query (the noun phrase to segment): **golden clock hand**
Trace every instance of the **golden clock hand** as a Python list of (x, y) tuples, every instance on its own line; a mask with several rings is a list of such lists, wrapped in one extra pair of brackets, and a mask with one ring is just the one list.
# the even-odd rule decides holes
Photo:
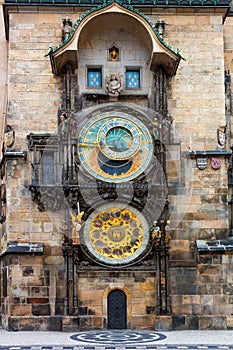
[(98, 146), (100, 144), (96, 143), (79, 143), (76, 145), (84, 147)]

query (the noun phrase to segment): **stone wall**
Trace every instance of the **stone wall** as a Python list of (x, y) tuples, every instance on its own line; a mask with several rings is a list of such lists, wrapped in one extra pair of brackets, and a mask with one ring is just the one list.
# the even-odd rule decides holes
[(186, 60), (181, 62), (176, 75), (171, 84), (171, 90), (169, 110), (170, 114), (174, 117), (174, 126), (175, 140), (181, 140), (182, 148), (186, 149), (190, 146), (192, 150), (198, 150), (215, 149), (217, 145), (216, 140), (216, 130), (221, 125), (225, 125), (225, 107), (224, 84), (224, 60), (223, 53), (224, 47), (223, 36), (222, 17), (213, 13), (205, 14), (197, 14), (182, 16), (178, 14), (175, 16), (162, 16), (167, 24), (164, 39), (168, 41), (173, 47), (178, 47), (181, 51)]
[[(215, 150), (217, 146), (217, 128), (226, 124), (225, 115), (224, 70), (224, 41), (222, 22), (222, 17), (212, 11), (202, 14), (198, 11), (187, 12), (167, 10), (162, 13), (155, 10), (149, 15), (153, 22), (160, 16), (167, 24), (163, 39), (175, 48), (179, 48), (186, 60), (181, 60), (176, 76), (169, 79), (169, 114), (174, 118), (172, 132), (174, 144), (168, 150), (168, 185), (171, 214), (170, 288), (173, 319), (173, 329), (221, 329), (232, 328), (232, 276), (230, 271), (231, 255), (209, 255), (198, 258), (195, 252), (195, 240), (200, 239), (228, 239), (227, 179), (228, 157), (221, 157), (221, 167), (215, 171), (211, 166), (211, 157), (208, 158), (207, 168), (203, 170), (197, 169), (196, 158), (190, 159), (189, 151)], [(5, 328), (34, 329), (52, 329), (51, 323), (56, 320), (54, 328), (60, 329), (65, 292), (64, 279), (64, 262), (61, 249), (62, 235), (60, 229), (63, 219), (63, 212), (39, 212), (36, 204), (32, 201), (28, 187), (32, 178), (31, 159), (29, 153), (26, 161), (12, 160), (7, 162), (7, 220), (5, 224), (1, 241), (2, 251), (6, 250), (10, 242), (44, 243), (44, 251), (42, 255), (31, 256), (22, 254), (14, 256), (8, 254), (2, 258), (9, 283), (6, 294), (2, 299), (3, 311), (6, 315), (3, 319)], [(57, 129), (57, 118), (62, 96), (62, 78), (53, 75), (48, 57), (44, 57), (50, 45), (54, 46), (60, 43), (62, 35), (61, 23), (67, 12), (58, 12), (54, 9), (50, 13), (44, 12), (25, 13), (15, 12), (10, 14), (8, 78), (9, 89), (7, 123), (13, 127), (16, 133), (15, 149), (20, 150), (27, 150), (26, 135), (30, 133), (55, 133)], [(112, 276), (110, 272), (79, 273), (78, 284), (80, 303), (80, 320), (82, 329), (104, 327), (103, 297), (106, 290), (119, 287), (126, 290), (132, 300), (130, 315), (130, 327), (135, 328), (152, 327), (155, 321), (152, 313), (155, 307), (156, 279), (153, 274), (144, 274), (143, 280), (136, 274), (119, 273)], [(231, 24), (229, 20), (225, 32), (227, 49), (226, 58), (231, 70), (231, 45), (230, 36)], [(68, 13), (74, 24), (79, 13)], [(80, 80), (81, 91), (84, 86), (84, 76)], [(145, 82), (153, 73), (144, 76)], [(84, 63), (81, 69), (84, 74)], [(146, 86), (149, 92), (151, 86)]]
[[(174, 117), (174, 140), (182, 140), (183, 147), (187, 147), (191, 144), (192, 149), (211, 149), (216, 148), (216, 130), (219, 125), (225, 125), (224, 72), (222, 18), (213, 14), (205, 15), (187, 14), (186, 16), (179, 14), (173, 15), (164, 13), (162, 17), (167, 24), (164, 34), (164, 40), (174, 48), (178, 47), (186, 60), (181, 62), (176, 75), (170, 83), (169, 113)], [(8, 121), (12, 120), (16, 131), (22, 133), (22, 138), (28, 132), (38, 132), (38, 125), (41, 132), (56, 131), (57, 121), (56, 116), (61, 100), (61, 91), (62, 85), (61, 78), (52, 75), (49, 59), (44, 57), (50, 45), (55, 46), (61, 42), (62, 33), (61, 26), (63, 14), (54, 14), (40, 13), (11, 13), (10, 20), (11, 25), (9, 36), (9, 102)], [(74, 24), (79, 14), (69, 14)], [(152, 15), (151, 20), (156, 20), (159, 15)], [(98, 56), (98, 52), (92, 50), (93, 56)], [(41, 101), (47, 100), (47, 104), (41, 105)], [(147, 81), (146, 75), (143, 80)]]
[[(57, 251), (50, 245), (39, 243), (32, 244), (24, 242), (22, 243), (9, 243), (7, 250), (2, 258), (2, 266), (3, 274), (2, 278), (3, 292), (2, 299), (3, 327), (9, 330), (43, 330), (52, 329), (57, 330), (61, 329), (61, 317), (56, 316), (64, 313), (64, 273), (62, 263), (61, 251)], [(12, 316), (10, 318), (6, 317), (8, 315)]]
[(233, 302), (232, 297), (233, 293), (232, 288), (232, 271), (231, 267), (232, 261), (232, 256), (227, 254), (223, 255), (216, 252), (211, 254), (198, 254), (197, 259), (197, 265), (193, 267), (180, 267), (171, 269), (171, 287), (174, 293), (172, 297), (172, 313), (173, 329), (187, 330), (188, 329), (215, 329), (217, 330), (232, 329), (232, 314)]
[(61, 22), (63, 15), (50, 14), (46, 13), (12, 13), (10, 16), (9, 45), (8, 84), (9, 88), (7, 121), (13, 127), (16, 132), (16, 144), (17, 148), (25, 147), (26, 135), (31, 132), (37, 133), (40, 132), (56, 132), (57, 126), (57, 116), (58, 108), (61, 102), (61, 91), (62, 85), (60, 77), (56, 77), (52, 75), (49, 59), (44, 57), (47, 52), (50, 45), (61, 43)]
[(78, 281), (79, 315), (80, 329), (84, 330), (93, 328), (106, 328), (107, 316), (107, 296), (110, 291), (116, 289), (121, 289), (126, 293), (127, 299), (127, 327), (130, 329), (142, 328), (149, 329), (153, 329), (155, 316), (156, 302), (156, 275), (152, 272), (130, 272), (125, 271), (117, 272), (100, 271), (96, 272), (86, 272), (78, 272)]

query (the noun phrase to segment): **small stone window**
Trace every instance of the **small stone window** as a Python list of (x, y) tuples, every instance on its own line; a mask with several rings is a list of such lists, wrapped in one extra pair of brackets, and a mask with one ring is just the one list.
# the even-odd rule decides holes
[(47, 185), (54, 184), (55, 180), (55, 158), (54, 160), (55, 153), (52, 151), (46, 151), (48, 152), (43, 152), (43, 154), (41, 158), (41, 182), (43, 185)]
[(129, 89), (139, 89), (140, 87), (140, 69), (126, 69), (126, 88)]
[(29, 142), (29, 149), (31, 152), (31, 163), (33, 171), (33, 178), (32, 185), (36, 186), (45, 185), (43, 186), (51, 185), (61, 182), (61, 178), (59, 160), (58, 154), (57, 137), (54, 138), (48, 134), (41, 134), (35, 135), (30, 133), (27, 137)]
[(89, 67), (88, 69), (87, 67), (87, 86), (90, 88), (101, 88), (102, 86), (102, 70), (99, 66), (99, 68), (93, 68)]

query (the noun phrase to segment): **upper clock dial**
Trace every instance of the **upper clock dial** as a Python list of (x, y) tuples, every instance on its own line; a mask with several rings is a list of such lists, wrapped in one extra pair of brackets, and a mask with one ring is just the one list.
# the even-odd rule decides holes
[(115, 117), (114, 119), (108, 123), (104, 124), (99, 133), (99, 143), (101, 147), (101, 152), (106, 155), (109, 159), (113, 159), (117, 160), (128, 159), (134, 155), (138, 150), (140, 146), (141, 139), (140, 137), (140, 133), (137, 127), (132, 122), (128, 121), (126, 125), (125, 119)]
[(152, 157), (153, 151), (153, 142), (150, 134), (148, 130), (141, 121), (131, 115), (117, 111), (112, 111), (99, 114), (90, 119), (81, 130), (78, 141), (78, 152), (80, 160), (84, 168), (94, 177), (104, 181), (117, 183), (131, 180), (141, 174), (148, 166)]

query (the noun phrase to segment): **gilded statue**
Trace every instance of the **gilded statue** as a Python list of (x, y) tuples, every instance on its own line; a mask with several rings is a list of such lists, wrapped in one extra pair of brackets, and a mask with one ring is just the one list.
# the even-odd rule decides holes
[(75, 216), (71, 211), (70, 214), (72, 222), (72, 226), (71, 235), (73, 244), (75, 244), (79, 245), (80, 243), (80, 231), (83, 224), (82, 215), (83, 217), (84, 213), (83, 211), (79, 213)]

